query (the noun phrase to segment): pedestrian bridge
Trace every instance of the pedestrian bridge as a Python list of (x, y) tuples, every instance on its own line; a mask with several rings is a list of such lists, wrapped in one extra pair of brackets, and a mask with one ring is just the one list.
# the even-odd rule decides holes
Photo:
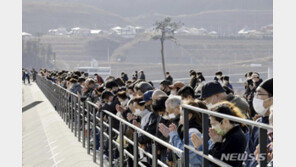
[[(184, 104), (182, 106), (184, 110), (184, 148), (182, 150), (168, 143), (136, 126), (106, 110), (98, 111), (99, 117), (96, 113), (96, 104), (89, 101), (81, 102), (77, 95), (67, 90), (47, 79), (37, 75), (37, 80), (38, 86), (34, 83), (30, 85), (23, 85), (23, 166), (40, 166), (44, 167), (51, 166), (84, 166), (89, 167), (94, 166), (98, 166), (102, 167), (119, 165), (121, 167), (125, 166), (124, 163), (127, 157), (131, 158), (135, 167), (139, 166), (143, 167), (147, 166), (138, 160), (140, 152), (152, 160), (152, 167), (160, 166), (165, 167), (169, 166), (157, 158), (157, 153), (156, 142), (168, 148), (178, 155), (182, 155), (176, 161), (177, 167), (189, 167), (189, 150), (201, 156), (203, 166), (209, 166), (210, 162), (222, 167), (231, 166), (218, 159), (217, 159), (208, 154), (209, 126), (209, 116), (214, 116), (245, 124), (251, 126), (255, 126), (259, 128), (259, 150), (265, 158), (260, 161), (260, 166), (267, 166), (267, 129), (273, 130), (272, 126), (244, 119), (199, 108)], [(203, 151), (198, 151), (189, 144), (189, 126), (188, 121), (189, 110), (202, 113), (203, 133)], [(152, 153), (144, 151), (142, 148), (138, 147), (138, 131), (152, 140)], [(95, 151), (91, 151), (91, 144), (95, 146), (97, 142), (97, 137), (91, 129), (95, 129), (100, 132), (99, 139), (100, 148), (104, 148), (108, 145), (108, 162), (103, 158), (103, 154), (104, 149), (100, 149), (99, 154)], [(124, 129), (126, 125), (134, 130), (132, 140), (124, 136)], [(133, 153), (130, 153), (124, 146), (124, 139), (133, 147)], [(119, 158), (113, 161), (114, 147), (117, 147), (119, 154)], [(114, 118), (119, 121), (119, 130), (112, 128)], [(108, 115), (108, 124), (104, 121), (103, 113)], [(79, 127), (86, 127), (86, 136), (81, 130)], [(114, 134), (118, 135), (119, 141), (114, 141)], [(90, 142), (92, 132), (92, 140)]]
[[(86, 166), (84, 167), (100, 166), (100, 161), (93, 162), (93, 158), (92, 153), (88, 154), (86, 149), (82, 147), (82, 143), (77, 140), (77, 139), (68, 127), (42, 92), (36, 84), (32, 82), (29, 86), (28, 84), (22, 86), (23, 92), (22, 96), (23, 101), (22, 110), (22, 164), (25, 167), (79, 167)], [(103, 166), (109, 166), (105, 161)]]

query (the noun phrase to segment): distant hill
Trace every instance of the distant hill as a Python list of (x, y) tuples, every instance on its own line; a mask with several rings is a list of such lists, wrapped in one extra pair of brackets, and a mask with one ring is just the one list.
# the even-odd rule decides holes
[(73, 3), (67, 3), (45, 2), (23, 2), (23, 31), (26, 32), (35, 33), (39, 32), (43, 33), (48, 31), (49, 29), (61, 27), (70, 28), (78, 26), (82, 27), (93, 28), (105, 28), (109, 27), (113, 25), (125, 25), (130, 24), (126, 19), (115, 14), (98, 8), (81, 4)]
[(234, 32), (244, 27), (257, 29), (265, 25), (273, 23), (273, 4), (272, 0), (181, 0), (178, 1), (166, 0), (92, 0), (23, 0), (23, 31), (32, 33), (45, 32), (51, 28), (65, 27), (68, 28), (76, 26), (92, 28), (96, 28), (107, 29), (116, 25), (122, 26), (129, 25), (139, 25), (148, 27), (152, 26), (155, 21), (162, 19), (166, 16), (170, 16), (176, 20), (180, 21), (189, 26), (202, 27), (211, 30), (219, 31), (224, 33)]

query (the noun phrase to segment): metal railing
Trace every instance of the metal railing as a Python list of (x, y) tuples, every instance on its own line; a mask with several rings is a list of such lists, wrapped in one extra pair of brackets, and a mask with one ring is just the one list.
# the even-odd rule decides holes
[[(262, 167), (266, 167), (267, 165), (267, 129), (272, 130), (273, 128), (272, 126), (265, 124), (237, 117), (219, 113), (208, 110), (203, 109), (185, 104), (183, 104), (182, 107), (184, 110), (184, 140), (185, 146), (184, 145), (185, 151), (184, 149), (185, 159), (185, 166), (189, 166), (189, 150), (194, 152), (202, 156), (203, 160), (203, 166), (208, 166), (209, 162), (210, 161), (220, 166), (231, 166), (227, 164), (226, 164), (222, 161), (212, 157), (211, 155), (208, 155), (209, 151), (208, 149), (208, 145), (209, 135), (208, 136), (209, 128), (209, 116), (212, 116), (230, 120), (232, 121), (259, 128), (259, 148), (260, 152), (264, 157), (260, 162), (260, 166)], [(188, 133), (185, 133), (186, 132), (188, 132), (189, 128), (188, 121), (189, 123), (188, 116), (189, 110), (197, 112), (200, 112), (202, 115), (202, 121), (203, 143), (203, 149), (202, 153), (198, 151), (197, 151), (192, 147), (188, 145), (189, 143), (189, 138)]]
[[(97, 128), (100, 132), (100, 162), (104, 162), (103, 156), (104, 140), (105, 136), (109, 140), (108, 144), (109, 158), (108, 156), (109, 166), (113, 166), (112, 159), (114, 152), (113, 146), (115, 145), (119, 151), (119, 164), (123, 167), (124, 163), (124, 157), (125, 155), (132, 159), (135, 167), (140, 165), (146, 167), (143, 163), (139, 161), (139, 157), (138, 154), (140, 150), (143, 154), (152, 160), (152, 166), (155, 167), (157, 166), (168, 167), (165, 163), (157, 159), (157, 152), (156, 143), (160, 144), (179, 154), (183, 154), (183, 151), (176, 147), (151, 134), (106, 110), (99, 111), (99, 116), (98, 118), (96, 109), (97, 105), (89, 101), (80, 102), (77, 95), (50, 81), (45, 78), (38, 75), (37, 80), (37, 84), (42, 91), (54, 107), (66, 124), (78, 139), (80, 143), (82, 137), (82, 146), (86, 148), (89, 155), (91, 151), (90, 145), (92, 144), (92, 148), (93, 160), (95, 163), (97, 159), (96, 152), (96, 131)], [(152, 140), (152, 154), (144, 150), (138, 146), (138, 135), (139, 133), (146, 136)], [(125, 136), (124, 133), (125, 126), (134, 129), (133, 136), (133, 141)], [(129, 144), (133, 146), (133, 153), (128, 152), (124, 147), (123, 143), (124, 139)], [(119, 131), (111, 127), (115, 118), (120, 122)], [(119, 144), (113, 139), (114, 133), (119, 135)], [(81, 134), (80, 127), (84, 128), (86, 125), (86, 135)], [(103, 120), (103, 113), (108, 116), (108, 123)], [(178, 166), (182, 167), (182, 159), (178, 159)], [(92, 127), (92, 143), (90, 141), (91, 129)], [(107, 132), (104, 131), (105, 127), (108, 128)], [(100, 163), (100, 166), (103, 167), (103, 163)]]
[[(157, 159), (157, 152), (156, 143), (160, 144), (168, 148), (178, 155), (183, 155), (178, 159), (177, 163), (179, 167), (189, 167), (189, 150), (201, 156), (203, 160), (203, 166), (208, 166), (209, 161), (223, 167), (229, 165), (224, 162), (209, 155), (208, 154), (208, 142), (209, 138), (208, 134), (209, 124), (209, 114), (216, 117), (225, 118), (237, 122), (243, 123), (247, 125), (258, 126), (260, 133), (260, 137), (259, 141), (260, 145), (260, 153), (266, 153), (267, 141), (267, 129), (272, 129), (272, 127), (268, 125), (260, 123), (210, 111), (187, 105), (181, 105), (184, 109), (184, 151), (172, 145), (134, 125), (110, 112), (105, 110), (99, 113), (96, 109), (97, 105), (89, 101), (81, 102), (76, 94), (73, 93), (56, 84), (42, 76), (38, 75), (36, 82), (39, 87), (54, 107), (58, 113), (77, 138), (79, 142), (82, 142), (82, 146), (87, 149), (87, 153), (90, 154), (92, 149), (90, 147), (91, 143), (93, 148), (92, 150), (93, 160), (95, 163), (97, 159), (96, 150), (96, 130), (100, 131), (100, 151), (99, 156), (100, 162), (100, 166), (103, 167), (104, 162), (103, 154), (104, 154), (103, 150), (105, 142), (104, 139), (108, 139), (108, 155), (109, 166), (113, 167), (113, 163), (114, 146), (116, 146), (119, 152), (119, 163), (121, 167), (124, 167), (124, 158), (127, 157), (132, 158), (134, 167), (141, 166), (145, 166), (139, 159), (139, 151), (152, 160), (152, 166), (154, 167), (158, 166), (167, 167), (168, 165)], [(194, 148), (188, 145), (189, 141), (188, 110), (192, 110), (197, 112), (201, 112), (203, 117), (203, 151), (198, 151)], [(138, 133), (146, 136), (152, 140), (152, 153), (147, 152), (138, 146)], [(124, 129), (127, 127), (133, 129), (133, 139), (130, 139), (124, 135)], [(134, 148), (131, 154), (124, 146), (124, 140)], [(119, 130), (112, 128), (113, 122), (115, 120), (119, 121)], [(267, 158), (259, 163), (262, 167), (267, 165)], [(119, 135), (119, 144), (114, 139), (114, 134)], [(105, 122), (103, 118), (103, 114), (108, 115), (108, 122)], [(91, 142), (91, 128), (92, 130), (92, 143)]]

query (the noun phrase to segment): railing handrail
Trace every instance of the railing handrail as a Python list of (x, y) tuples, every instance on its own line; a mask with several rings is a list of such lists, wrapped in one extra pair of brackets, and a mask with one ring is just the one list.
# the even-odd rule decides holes
[(217, 117), (226, 119), (248, 125), (255, 126), (259, 128), (267, 129), (272, 130), (273, 128), (273, 126), (267, 124), (261, 123), (254, 121), (237, 117), (225, 114), (223, 114), (216, 112), (200, 108), (192, 106), (186, 104), (182, 104), (182, 107), (186, 109), (192, 110), (193, 111), (202, 113)]
[[(136, 130), (140, 133), (143, 134), (153, 140), (169, 148), (175, 152), (180, 153), (182, 154), (183, 152), (184, 151), (168, 143), (153, 135), (152, 135), (149, 133), (136, 126), (121, 118), (110, 112), (106, 110), (101, 110), (105, 113), (111, 116), (119, 121), (132, 128)], [(86, 102), (95, 107), (96, 107), (96, 104), (93, 103), (89, 101)]]
[[(189, 166), (189, 159), (188, 151), (190, 150), (203, 158), (203, 165), (209, 164), (205, 161), (210, 161), (218, 165), (224, 166), (227, 164), (220, 160), (215, 158), (208, 154), (208, 147), (205, 143), (206, 148), (203, 152), (197, 151), (193, 146), (189, 146), (188, 139), (189, 135), (185, 132), (188, 132), (188, 122), (184, 122), (184, 134), (187, 139), (184, 139), (184, 151), (163, 140), (155, 136), (132, 124), (120, 117), (106, 110), (102, 110), (101, 115), (99, 119), (103, 117), (103, 113), (105, 113), (109, 116), (109, 120), (116, 119), (120, 122), (120, 137), (121, 135), (120, 147), (124, 146), (123, 145), (123, 140), (127, 137), (122, 134), (123, 124), (137, 131), (133, 133), (140, 133), (146, 136), (156, 142), (168, 148), (174, 152), (183, 155), (178, 161), (179, 166), (182, 165), (180, 160), (184, 158), (185, 162), (184, 163), (185, 166)], [(189, 119), (188, 118), (188, 110), (199, 112), (203, 114), (203, 119), (208, 120), (208, 116), (213, 116), (218, 117), (245, 124), (254, 126), (259, 128), (260, 134), (260, 152), (266, 153), (266, 148), (267, 144), (265, 140), (266, 140), (266, 129), (272, 130), (274, 128), (272, 126), (254, 121), (219, 113), (212, 111), (192, 106), (186, 104), (182, 104), (182, 106), (185, 110), (184, 111), (185, 118)], [(72, 108), (73, 111), (70, 119), (73, 119), (73, 112), (77, 109), (75, 105), (79, 106), (79, 113), (81, 108), (79, 105), (80, 102), (76, 103), (74, 99), (78, 101), (78, 95), (63, 87), (49, 80), (45, 77), (40, 76), (45, 82), (46, 87), (52, 88), (47, 91), (51, 102), (54, 97), (61, 90), (65, 91), (66, 103), (68, 97), (74, 97), (76, 98), (71, 98)], [(88, 114), (87, 122), (89, 127), (91, 123), (90, 118), (91, 113), (93, 112), (92, 118), (96, 122), (97, 117), (94, 108), (98, 108), (96, 104), (90, 101), (86, 101), (83, 103), (92, 108), (93, 111), (88, 110), (88, 106), (86, 110)], [(157, 164), (164, 166), (160, 160), (155, 160), (156, 151), (152, 151), (153, 166)], [(121, 159), (124, 151), (130, 158), (132, 155), (124, 149), (120, 155)], [(208, 128), (207, 121), (204, 121), (205, 132)], [(260, 165), (265, 166), (267, 161), (263, 160), (264, 161), (260, 161)], [(204, 136), (203, 142), (207, 142), (208, 138)], [(109, 134), (115, 130), (111, 126), (111, 132), (109, 129)], [(88, 155), (89, 153), (89, 138), (88, 140)], [(155, 142), (153, 145), (154, 150), (156, 150)], [(101, 161), (103, 157), (103, 153), (101, 151)], [(102, 131), (103, 136), (108, 134)], [(100, 121), (102, 126), (106, 123)], [(71, 124), (72, 131), (73, 129), (73, 121)], [(97, 127), (96, 124), (92, 124), (92, 126)], [(75, 126), (75, 137), (76, 135), (76, 124)], [(94, 163), (96, 158), (94, 153)], [(82, 111), (85, 111), (84, 106)], [(88, 138), (90, 137), (88, 131)], [(112, 154), (110, 151), (108, 155)], [(54, 86), (57, 86), (57, 90)], [(103, 138), (99, 139), (103, 141)], [(115, 146), (118, 146), (117, 142)], [(261, 141), (261, 136), (262, 138), (262, 144)], [(73, 110), (73, 105), (75, 106)], [(138, 140), (136, 138), (135, 142)], [(113, 143), (116, 142), (112, 140)], [(69, 127), (70, 129), (70, 122)]]
[[(106, 110), (101, 110), (116, 119), (134, 129), (148, 137), (153, 140), (165, 146), (178, 153), (182, 154), (183, 152), (184, 151), (180, 149), (176, 147), (175, 147), (167, 142), (166, 142), (155, 136), (150, 134), (149, 133), (134, 125), (117, 116), (110, 112)], [(66, 89), (61, 86), (56, 84), (57, 83), (51, 83), (63, 89), (68, 93), (76, 97), (78, 97), (77, 94), (76, 94), (72, 92), (67, 89)], [(88, 103), (94, 107), (97, 107), (97, 105), (89, 101), (86, 101), (86, 103)]]

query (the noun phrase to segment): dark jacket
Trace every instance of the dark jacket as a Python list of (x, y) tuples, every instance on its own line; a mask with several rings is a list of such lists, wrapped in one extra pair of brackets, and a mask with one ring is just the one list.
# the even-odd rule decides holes
[[(231, 154), (234, 153), (238, 154), (242, 154), (245, 152), (246, 144), (246, 138), (240, 126), (235, 126), (223, 136), (222, 141), (223, 142), (218, 142), (212, 145), (214, 146), (209, 150), (209, 154), (218, 159), (220, 159), (226, 163), (227, 163), (232, 166), (239, 167), (241, 167), (243, 161), (238, 161), (240, 160), (233, 161), (229, 160), (221, 159), (223, 153), (227, 158), (227, 154)], [(213, 166), (216, 166), (214, 163)]]
[(143, 73), (141, 73), (139, 79), (146, 81), (145, 80), (145, 74)]
[[(120, 102), (119, 102), (117, 97), (114, 97), (113, 101), (110, 105), (106, 103), (104, 103), (100, 109), (100, 111), (105, 110), (106, 110), (116, 115), (117, 112), (116, 107), (117, 104), (120, 105)], [(113, 124), (112, 128), (116, 128), (114, 129), (119, 130), (119, 121), (116, 119), (112, 117), (112, 126)], [(103, 115), (105, 115), (104, 113)]]
[(253, 103), (252, 103), (254, 96), (255, 92), (257, 88), (263, 81), (262, 79), (259, 79), (259, 81), (255, 83), (253, 83), (254, 85), (254, 87), (251, 91), (249, 96), (250, 96), (248, 100), (248, 101), (250, 108), (251, 117), (255, 116), (256, 113), (253, 107)]
[(194, 76), (192, 77), (191, 78), (189, 83), (189, 87), (190, 85), (194, 90), (197, 85), (198, 87), (197, 83), (198, 85), (198, 80), (196, 76)]
[(128, 81), (128, 77), (127, 74), (124, 74), (121, 78), (124, 82)]
[[(150, 116), (148, 123), (146, 126), (144, 126), (143, 130), (153, 135), (157, 134), (156, 133), (158, 121), (159, 117), (160, 117), (157, 113), (153, 112)], [(151, 144), (151, 142), (152, 142), (150, 138), (144, 135), (140, 135), (138, 138), (138, 142), (141, 144)]]
[(170, 85), (173, 84), (173, 77), (172, 79), (171, 75), (168, 76), (164, 79), (170, 82)]

